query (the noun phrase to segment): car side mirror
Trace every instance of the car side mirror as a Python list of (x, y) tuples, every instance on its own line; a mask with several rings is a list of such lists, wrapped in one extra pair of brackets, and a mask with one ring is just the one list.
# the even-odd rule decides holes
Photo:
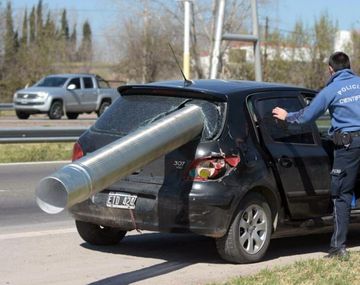
[(75, 84), (71, 84), (67, 86), (68, 91), (69, 90), (73, 90), (76, 89), (76, 85)]

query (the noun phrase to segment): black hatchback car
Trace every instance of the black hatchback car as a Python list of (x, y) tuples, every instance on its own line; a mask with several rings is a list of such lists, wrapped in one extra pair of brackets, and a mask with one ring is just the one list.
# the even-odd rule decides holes
[[(197, 80), (190, 84), (179, 81), (171, 81), (140, 85), (128, 85), (117, 88), (121, 95), (86, 133), (81, 136), (74, 148), (73, 159), (75, 160), (120, 138), (172, 111), (191, 104), (199, 106), (204, 114), (205, 122), (202, 134), (175, 150), (161, 157), (88, 199), (70, 208), (80, 235), (87, 242), (98, 245), (116, 244), (130, 231), (135, 229), (168, 232), (190, 232), (215, 238), (218, 251), (221, 257), (228, 261), (238, 263), (257, 262), (264, 256), (272, 237), (288, 234), (292, 231), (303, 233), (312, 228), (314, 232), (321, 226), (331, 225), (331, 206), (329, 190), (329, 173), (332, 161), (332, 145), (329, 139), (321, 133), (315, 123), (303, 125), (288, 125), (272, 118), (271, 110), (277, 105), (292, 111), (298, 110), (315, 96), (315, 91), (298, 87), (275, 84), (243, 81)], [(122, 198), (113, 203), (117, 195)]]

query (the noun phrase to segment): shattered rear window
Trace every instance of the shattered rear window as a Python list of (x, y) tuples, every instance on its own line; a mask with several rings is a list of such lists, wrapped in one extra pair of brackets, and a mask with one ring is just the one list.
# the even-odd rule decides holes
[(126, 135), (139, 128), (146, 126), (170, 113), (175, 111), (184, 106), (191, 104), (200, 106), (205, 116), (205, 123), (202, 138), (204, 140), (210, 140), (217, 136), (221, 129), (224, 113), (225, 104), (218, 102), (210, 102), (205, 100), (177, 97), (153, 96), (145, 95), (133, 95), (129, 96), (120, 96), (98, 120), (94, 126), (95, 129), (122, 135)]

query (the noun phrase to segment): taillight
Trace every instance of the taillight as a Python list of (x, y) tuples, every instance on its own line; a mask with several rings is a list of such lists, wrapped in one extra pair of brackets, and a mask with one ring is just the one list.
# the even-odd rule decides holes
[(76, 142), (73, 147), (72, 161), (78, 160), (79, 159), (83, 157), (84, 155), (81, 145), (77, 142)]
[(194, 161), (190, 166), (188, 172), (188, 179), (195, 181), (199, 181), (214, 180), (218, 179), (222, 177), (230, 170), (237, 166), (240, 161), (240, 156), (229, 156), (227, 157), (210, 157), (198, 159)]

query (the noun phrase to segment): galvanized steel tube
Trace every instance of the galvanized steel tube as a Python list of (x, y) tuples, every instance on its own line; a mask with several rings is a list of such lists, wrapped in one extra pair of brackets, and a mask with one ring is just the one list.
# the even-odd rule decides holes
[(101, 191), (118, 180), (128, 175), (157, 158), (168, 153), (193, 139), (202, 132), (204, 121), (204, 117), (200, 107), (191, 105), (174, 112), (155, 122), (146, 127), (141, 128), (114, 142), (70, 164), (65, 166), (51, 175), (42, 179), (39, 183), (36, 189), (36, 200), (39, 207), (44, 211), (51, 214), (55, 214), (87, 199), (96, 193)]

